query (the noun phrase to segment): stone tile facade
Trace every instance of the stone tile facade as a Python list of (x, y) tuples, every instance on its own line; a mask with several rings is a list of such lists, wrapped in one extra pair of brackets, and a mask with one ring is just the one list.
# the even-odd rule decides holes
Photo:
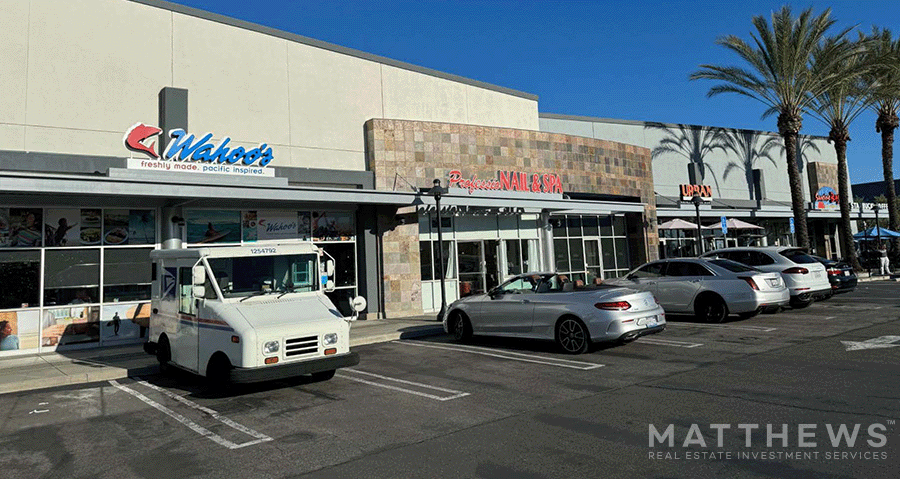
[[(552, 173), (559, 175), (565, 193), (587, 193), (639, 198), (644, 205), (645, 251), (640, 256), (645, 259), (656, 259), (658, 242), (650, 149), (621, 143), (555, 133), (471, 125), (383, 119), (372, 119), (365, 123), (367, 168), (375, 173), (376, 190), (408, 190), (412, 187), (429, 188), (434, 178), (441, 178), (445, 187), (450, 170), (460, 170), (464, 179), (476, 175), (482, 179), (497, 178), (497, 171), (520, 171), (536, 174)], [(385, 310), (387, 317), (421, 313), (421, 284), (419, 274), (418, 225), (384, 225), (383, 231)]]
[(823, 187), (832, 187), (837, 193), (839, 184), (838, 179), (838, 173), (837, 164), (833, 163), (815, 162), (809, 162), (807, 168), (810, 190), (810, 201), (815, 201), (816, 192)]

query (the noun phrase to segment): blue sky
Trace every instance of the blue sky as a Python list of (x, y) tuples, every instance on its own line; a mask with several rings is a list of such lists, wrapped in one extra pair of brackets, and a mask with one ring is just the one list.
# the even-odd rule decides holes
[[(735, 127), (771, 131), (775, 130), (775, 118), (761, 119), (763, 104), (733, 95), (705, 96), (712, 82), (687, 80), (701, 63), (734, 64), (737, 58), (714, 43), (718, 35), (733, 34), (749, 39), (752, 17), (778, 9), (786, 2), (693, 1), (408, 1), (382, 0), (375, 2), (272, 0), (252, 2), (229, 0), (176, 0), (182, 4), (406, 62), (538, 95), (540, 112), (612, 118)], [(856, 26), (868, 32), (874, 24), (900, 34), (900, 1), (835, 1), (831, 2), (791, 2), (796, 12), (812, 5), (817, 13), (830, 6), (840, 27)], [(874, 131), (875, 115), (867, 111), (852, 126), (848, 155), (852, 182), (883, 180), (880, 135)], [(827, 129), (812, 117), (805, 118), (803, 134), (827, 135)], [(900, 146), (894, 149), (900, 165)]]

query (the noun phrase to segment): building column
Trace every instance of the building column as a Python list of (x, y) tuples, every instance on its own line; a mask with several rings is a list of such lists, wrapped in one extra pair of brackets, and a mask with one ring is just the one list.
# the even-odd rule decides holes
[(540, 212), (540, 218), (539, 223), (541, 231), (540, 232), (541, 241), (544, 245), (542, 259), (544, 271), (556, 271), (555, 260), (555, 256), (552, 229), (550, 222), (550, 214), (547, 210)]

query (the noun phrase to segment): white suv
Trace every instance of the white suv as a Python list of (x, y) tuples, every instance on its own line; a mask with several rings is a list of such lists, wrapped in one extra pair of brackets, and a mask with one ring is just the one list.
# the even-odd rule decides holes
[(790, 305), (796, 308), (808, 306), (814, 299), (828, 299), (832, 294), (831, 287), (824, 266), (800, 248), (783, 246), (781, 247), (754, 247), (728, 248), (711, 251), (703, 255), (703, 257), (716, 257), (728, 259), (739, 262), (766, 272), (780, 272), (786, 285), (790, 292)]

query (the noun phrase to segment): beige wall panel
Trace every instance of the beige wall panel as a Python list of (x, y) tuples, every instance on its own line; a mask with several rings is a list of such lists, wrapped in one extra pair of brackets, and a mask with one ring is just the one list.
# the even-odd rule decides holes
[(24, 124), (25, 120), (25, 101), (29, 2), (25, 1), (14, 2), (8, 1), (3, 3), (0, 18), (0, 93), (0, 122)]
[(538, 113), (538, 101), (531, 100), (472, 86), (466, 86), (467, 93), (468, 123), (477, 125), (496, 126), (532, 130), (539, 130)]
[[(363, 151), (354, 151), (327, 149), (322, 149), (295, 147), (290, 147), (290, 163), (282, 152), (280, 147), (276, 152), (276, 160), (272, 160), (275, 166), (285, 166), (305, 168), (319, 168), (345, 170), (361, 171), (365, 170), (365, 155)], [(284, 158), (276, 163), (275, 161), (280, 158)]]
[[(28, 64), (26, 121), (29, 125), (50, 126), (116, 132), (119, 137), (114, 146), (121, 146), (121, 134), (136, 121), (155, 122), (158, 117), (158, 91), (171, 81), (171, 14), (161, 9), (115, 0), (95, 0), (76, 2), (33, 0), (31, 4)], [(85, 144), (85, 149), (67, 150), (74, 153), (98, 154), (108, 150), (109, 146)]]
[(394, 67), (382, 65), (382, 74), (384, 94), (384, 118), (455, 123), (468, 123), (466, 95), (466, 85)]
[(126, 158), (132, 154), (122, 144), (123, 132), (108, 132), (85, 130), (75, 130), (67, 128), (54, 128), (27, 126), (25, 132), (25, 141), (24, 150), (41, 152), (83, 154), (106, 156), (113, 156)]
[(286, 49), (285, 40), (214, 22), (174, 13), (173, 20), (174, 56), (173, 65), (174, 77), (173, 86), (189, 89), (188, 112), (189, 129), (196, 134), (211, 132), (217, 136), (228, 136), (237, 141), (277, 144), (289, 144)]
[(0, 150), (24, 150), (24, 131), (25, 127), (20, 125), (0, 124)]
[(369, 119), (383, 116), (381, 93), (380, 64), (300, 44), (292, 43), (288, 45), (288, 57), (290, 85), (290, 113), (291, 141), (293, 145), (302, 147), (351, 150), (364, 152), (363, 124)]

